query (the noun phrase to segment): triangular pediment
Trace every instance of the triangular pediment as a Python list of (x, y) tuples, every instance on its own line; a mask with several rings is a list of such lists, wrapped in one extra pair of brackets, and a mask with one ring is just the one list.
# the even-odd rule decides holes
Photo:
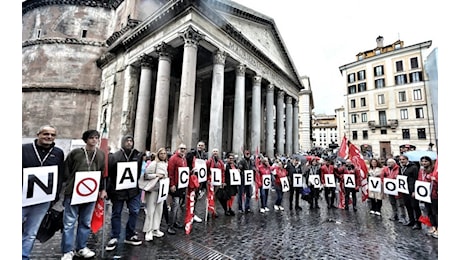
[(291, 69), (290, 63), (285, 53), (287, 52), (282, 44), (278, 39), (274, 26), (270, 23), (260, 23), (245, 19), (245, 18), (236, 16), (223, 12), (219, 12), (224, 19), (238, 30), (255, 46), (263, 53), (267, 56), (276, 64), (288, 75), (293, 78), (297, 78), (295, 74)]

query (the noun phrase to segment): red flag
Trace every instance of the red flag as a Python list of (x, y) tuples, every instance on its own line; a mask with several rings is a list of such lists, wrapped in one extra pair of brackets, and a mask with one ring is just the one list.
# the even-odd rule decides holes
[(216, 214), (214, 198), (214, 187), (212, 184), (210, 175), (209, 174), (207, 184), (208, 188), (207, 197), (207, 208), (213, 217), (214, 219), (216, 215)]
[(186, 200), (185, 224), (185, 232), (187, 235), (191, 233), (194, 214), (195, 194), (195, 189), (199, 187), (199, 184), (197, 176), (193, 174), (192, 176), (191, 174), (189, 181), (189, 185), (187, 189)]
[(362, 200), (363, 202), (367, 200), (368, 196), (368, 184), (367, 179), (368, 171), (367, 166), (362, 155), (361, 154), (359, 150), (355, 145), (350, 142), (349, 145), (349, 158), (352, 162), (355, 167), (359, 170), (361, 182), (361, 186)]
[(342, 158), (345, 159), (347, 159), (349, 150), (348, 145), (348, 141), (346, 137), (347, 136), (343, 136), (343, 138), (337, 155)]
[[(98, 198), (96, 202), (91, 221), (91, 229), (93, 233), (94, 233), (98, 232), (103, 225), (104, 223), (104, 199), (100, 198)], [(104, 168), (103, 177), (106, 178), (108, 177), (108, 140), (106, 128), (104, 128), (102, 134), (100, 145), (100, 149), (104, 152), (105, 167)]]
[(104, 199), (100, 198), (98, 198), (96, 202), (91, 221), (91, 229), (94, 234), (98, 232), (103, 225), (104, 221)]

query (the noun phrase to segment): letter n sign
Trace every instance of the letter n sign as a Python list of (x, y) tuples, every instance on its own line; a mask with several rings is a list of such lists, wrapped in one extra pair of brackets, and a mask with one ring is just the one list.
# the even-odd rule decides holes
[(28, 206), (55, 200), (57, 190), (58, 174), (58, 168), (55, 164), (54, 166), (33, 167), (27, 168), (23, 168), (22, 200), (22, 206)]

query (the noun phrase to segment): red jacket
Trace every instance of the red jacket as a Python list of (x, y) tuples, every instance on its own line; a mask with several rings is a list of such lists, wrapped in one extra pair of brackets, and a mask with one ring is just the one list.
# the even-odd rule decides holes
[(274, 168), (276, 172), (275, 176), (275, 182), (274, 180), (275, 186), (280, 187), (281, 185), (281, 181), (280, 179), (287, 176), (287, 170), (282, 167), (275, 166)]
[(213, 157), (212, 157), (208, 159), (206, 163), (208, 172), (208, 179), (210, 182), (211, 174), (211, 168), (217, 168), (221, 170), (221, 175), (222, 183), (225, 183), (225, 166), (224, 162), (220, 159), (218, 159), (217, 164), (215, 161)]
[(320, 169), (321, 169), (321, 174), (320, 179), (321, 177), (321, 183), (324, 184), (325, 184), (325, 174), (334, 174), (334, 167), (333, 165), (329, 165), (325, 164), (326, 165), (322, 165)]
[(382, 179), (385, 178), (396, 179), (398, 174), (399, 174), (399, 165), (395, 164), (391, 170), (388, 166), (384, 166), (382, 170)]
[(359, 188), (361, 185), (361, 176), (358, 169), (356, 168), (354, 168), (350, 170), (345, 167), (344, 172), (344, 174), (354, 174), (355, 178), (355, 189), (359, 189)]
[(172, 155), (168, 162), (168, 166), (167, 170), (168, 172), (168, 176), (170, 180), (170, 184), (169, 185), (170, 187), (175, 186), (178, 184), (178, 179), (179, 175), (178, 168), (181, 167), (187, 167), (187, 163), (185, 157), (181, 157), (179, 152), (177, 152), (173, 155)]

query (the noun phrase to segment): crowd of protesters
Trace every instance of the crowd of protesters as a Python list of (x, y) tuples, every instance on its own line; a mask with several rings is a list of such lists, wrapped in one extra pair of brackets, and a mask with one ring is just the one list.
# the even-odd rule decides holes
[[(58, 177), (56, 198), (23, 206), (23, 259), (28, 259), (41, 222), (48, 209), (59, 200), (59, 192), (64, 189), (64, 231), (62, 241), (62, 259), (72, 259), (74, 255), (84, 258), (94, 257), (95, 253), (86, 246), (96, 201), (79, 203), (72, 199), (77, 173), (81, 171), (96, 171), (100, 177), (98, 198), (111, 200), (111, 234), (105, 250), (114, 250), (120, 242), (121, 224), (121, 212), (125, 205), (130, 210), (123, 242), (134, 246), (165, 236), (160, 229), (161, 222), (166, 221), (168, 234), (175, 235), (180, 229), (190, 233), (192, 224), (204, 221), (194, 213), (195, 203), (206, 203), (206, 218), (219, 218), (218, 209), (222, 209), (224, 218), (242, 214), (254, 214), (253, 209), (258, 209), (260, 214), (267, 214), (271, 211), (286, 211), (282, 204), (289, 204), (289, 211), (303, 211), (302, 205), (308, 205), (310, 210), (316, 210), (322, 207), (319, 202), (324, 200), (328, 210), (348, 210), (350, 205), (357, 212), (358, 195), (361, 188), (361, 176), (351, 160), (341, 160), (335, 156), (313, 153), (300, 155), (267, 157), (262, 154), (253, 154), (246, 149), (239, 159), (237, 154), (229, 152), (222, 158), (218, 149), (212, 148), (212, 155), (208, 158), (204, 141), (198, 142), (197, 147), (189, 150), (183, 142), (172, 153), (163, 147), (154, 152), (139, 152), (134, 147), (134, 138), (130, 135), (123, 136), (120, 150), (108, 155), (108, 176), (104, 176), (104, 153), (96, 147), (100, 136), (97, 130), (86, 130), (82, 137), (87, 146), (72, 150), (64, 161), (62, 150), (53, 145), (57, 130), (53, 126), (47, 125), (40, 128), (34, 141), (23, 145), (23, 169), (39, 172), (39, 167), (50, 166)], [(382, 204), (387, 203), (392, 206), (389, 219), (416, 230), (421, 229), (422, 223), (429, 226), (428, 234), (437, 239), (438, 176), (432, 159), (426, 156), (416, 163), (409, 161), (407, 156), (400, 154), (398, 162), (389, 157), (383, 165), (377, 158), (368, 161), (368, 177), (387, 178), (396, 179), (398, 175), (406, 175), (410, 192), (390, 195), (375, 191), (369, 192), (369, 214), (382, 217)], [(415, 200), (414, 185), (416, 180), (431, 183), (431, 203)], [(144, 235), (140, 237), (135, 229), (139, 211), (144, 207), (146, 216), (142, 231)], [(159, 202), (159, 184), (161, 179), (169, 179), (167, 198)], [(179, 187), (182, 169), (188, 169), (190, 174), (189, 187)], [(344, 186), (344, 177), (347, 173), (355, 176), (355, 187)], [(137, 176), (138, 180), (134, 180), (135, 185), (119, 185), (128, 176)], [(211, 185), (211, 171), (217, 170), (219, 185)], [(149, 189), (139, 188), (140, 180), (156, 183)], [(206, 167), (207, 176), (198, 183), (202, 166)], [(231, 183), (236, 170), (239, 174), (240, 184)], [(130, 169), (137, 169), (136, 174), (131, 175)], [(332, 186), (325, 184), (331, 180), (336, 184)], [(247, 172), (253, 173), (252, 177), (246, 176)], [(73, 232), (77, 226), (76, 240)]]

